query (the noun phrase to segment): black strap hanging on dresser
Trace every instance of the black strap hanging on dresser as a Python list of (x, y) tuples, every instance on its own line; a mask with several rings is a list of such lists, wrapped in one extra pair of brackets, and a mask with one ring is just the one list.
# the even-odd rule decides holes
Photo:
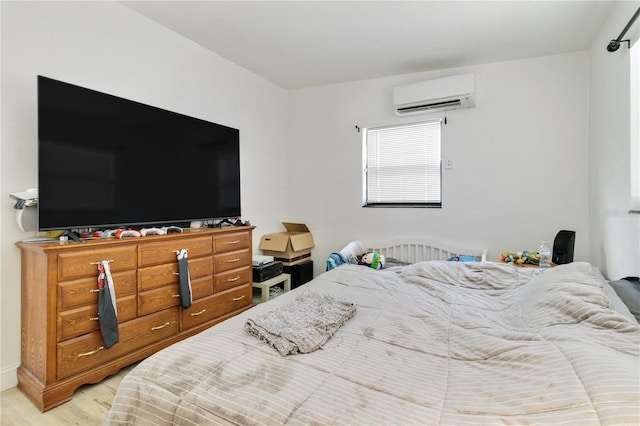
[(109, 348), (119, 341), (119, 333), (115, 297), (115, 290), (110, 272), (109, 261), (100, 261), (98, 264), (98, 272), (99, 270), (98, 281), (99, 294), (98, 303), (98, 316), (101, 332), (106, 348)]
[(189, 308), (192, 304), (192, 293), (189, 268), (187, 257), (187, 249), (181, 249), (176, 252), (177, 256), (179, 271), (179, 276), (180, 286), (179, 286), (181, 302), (181, 306), (184, 308)]

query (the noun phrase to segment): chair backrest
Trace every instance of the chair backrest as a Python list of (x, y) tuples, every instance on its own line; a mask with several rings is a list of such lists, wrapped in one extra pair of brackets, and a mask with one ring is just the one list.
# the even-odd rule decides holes
[(559, 231), (554, 240), (552, 256), (552, 262), (555, 264), (565, 264), (573, 262), (574, 255), (575, 235), (575, 231), (565, 230)]

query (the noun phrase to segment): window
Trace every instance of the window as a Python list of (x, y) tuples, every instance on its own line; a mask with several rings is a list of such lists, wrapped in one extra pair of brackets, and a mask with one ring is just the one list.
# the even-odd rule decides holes
[(364, 129), (363, 140), (363, 207), (441, 207), (441, 135), (442, 119), (425, 122)]

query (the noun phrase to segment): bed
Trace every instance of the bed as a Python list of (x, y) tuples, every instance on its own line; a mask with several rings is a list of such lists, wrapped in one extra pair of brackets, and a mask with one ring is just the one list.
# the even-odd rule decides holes
[[(427, 251), (432, 260), (410, 259), (399, 250), (386, 255), (401, 262), (382, 271), (347, 263), (324, 273), (308, 283), (174, 345), (144, 360), (122, 380), (105, 424), (179, 424), (306, 425), (310, 424), (381, 425), (438, 424), (442, 425), (487, 424), (640, 424), (640, 325), (595, 268), (579, 261), (544, 271), (485, 261), (455, 262), (444, 260), (465, 251)], [(293, 306), (306, 294), (324, 295), (355, 306), (355, 311), (318, 350), (282, 356), (272, 345), (244, 331), (249, 322)], [(467, 252), (481, 260), (483, 252)], [(385, 248), (378, 244), (366, 244), (366, 248)]]

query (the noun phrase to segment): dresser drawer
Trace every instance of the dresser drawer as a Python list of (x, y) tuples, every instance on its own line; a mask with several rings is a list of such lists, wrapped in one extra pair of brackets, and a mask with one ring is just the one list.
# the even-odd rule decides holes
[(252, 288), (250, 283), (242, 286), (195, 301), (190, 308), (182, 310), (182, 320), (181, 329), (184, 330), (204, 323), (239, 309), (246, 307), (252, 303)]
[(237, 232), (214, 237), (214, 253), (216, 254), (239, 250), (250, 247), (251, 238), (251, 234), (247, 232)]
[[(173, 283), (179, 282), (179, 269), (177, 261), (166, 264), (151, 266), (139, 269), (138, 274), (139, 290), (143, 291)], [(191, 259), (188, 260), (189, 268), (189, 273), (192, 280), (201, 277), (211, 276), (213, 273), (213, 258), (209, 256), (201, 258)]]
[(246, 307), (252, 304), (252, 286), (250, 282), (248, 284), (241, 286), (219, 293), (217, 293), (211, 296), (213, 303), (211, 307), (214, 311), (216, 317), (225, 315), (238, 309)]
[[(139, 293), (138, 316), (141, 316), (181, 304), (181, 300), (179, 288), (179, 282), (145, 291)], [(192, 301), (207, 296), (213, 293), (213, 276), (191, 279)]]
[(212, 275), (213, 273), (213, 256), (209, 256), (205, 257), (193, 259), (189, 258), (188, 261), (190, 276), (192, 279)]
[(209, 297), (195, 301), (190, 308), (184, 309), (181, 310), (181, 330), (185, 330), (214, 319), (216, 316), (214, 310), (209, 307), (210, 299), (214, 296), (209, 296)]
[(138, 290), (142, 292), (156, 288), (179, 283), (178, 266), (176, 262), (153, 266), (142, 268), (138, 270)]
[(109, 349), (104, 348), (104, 342), (99, 330), (61, 343), (57, 344), (58, 378), (63, 378), (87, 369), (98, 366), (105, 362), (171, 336), (178, 333), (178, 308), (173, 308), (124, 323), (119, 325), (119, 341)]
[(223, 254), (219, 254), (214, 256), (214, 271), (216, 274), (245, 266), (251, 265), (251, 256), (250, 252), (247, 248), (246, 250), (235, 251)]
[(139, 247), (139, 266), (155, 265), (170, 262), (177, 262), (177, 251), (184, 249), (188, 249), (187, 256), (188, 260), (212, 255), (212, 237), (194, 237), (192, 238), (176, 238), (152, 243), (142, 244)]
[(241, 285), (252, 282), (252, 269), (248, 266), (245, 267), (240, 269), (236, 269), (218, 274), (215, 275), (214, 282), (214, 291), (219, 292)]
[[(57, 338), (58, 342), (82, 335), (92, 331), (99, 330), (98, 303), (65, 311), (58, 314), (57, 329)], [(136, 318), (137, 311), (136, 294), (118, 298), (116, 301), (118, 322), (122, 323)]]
[(59, 253), (57, 257), (57, 273), (59, 282), (82, 277), (87, 277), (94, 276), (97, 280), (98, 271), (96, 262), (107, 260), (111, 260), (110, 265), (110, 270), (112, 273), (125, 270), (132, 270), (136, 268), (137, 262), (136, 245), (129, 245), (124, 247), (117, 247), (101, 249), (91, 249), (74, 251)]
[[(98, 275), (96, 269), (94, 277), (64, 282), (59, 282), (57, 286), (58, 298), (58, 310), (61, 311), (76, 307), (86, 306), (92, 304), (97, 304), (98, 300), (98, 283), (97, 279)], [(136, 272), (133, 270), (128, 271), (112, 273), (112, 277), (117, 298), (136, 294), (137, 289), (136, 280)]]
[(191, 280), (192, 296), (193, 301), (208, 296), (212, 294), (214, 290), (214, 280), (212, 275), (208, 275), (210, 276), (199, 278), (193, 279)]
[(170, 307), (179, 305), (181, 300), (179, 290), (179, 283), (169, 285), (138, 293), (138, 316), (142, 316), (165, 309)]

